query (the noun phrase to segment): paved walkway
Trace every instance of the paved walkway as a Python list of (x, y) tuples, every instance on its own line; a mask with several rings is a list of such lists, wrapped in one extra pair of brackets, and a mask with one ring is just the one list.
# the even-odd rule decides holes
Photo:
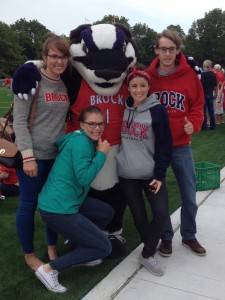
[(161, 277), (154, 276), (138, 263), (138, 258), (142, 248), (142, 244), (138, 247), (115, 268), (97, 285), (82, 299), (85, 300), (153, 300), (207, 300), (212, 299), (221, 300), (225, 300), (225, 218), (225, 167), (221, 172), (221, 184), (220, 188), (213, 191), (207, 191), (197, 192), (197, 200), (199, 207), (197, 218), (198, 233), (197, 238), (207, 250), (207, 255), (203, 257), (196, 256), (189, 251), (186, 247), (182, 246), (179, 230), (180, 209), (173, 213), (172, 218), (173, 227), (176, 232), (173, 241), (173, 252), (172, 256), (168, 258), (164, 258), (157, 254), (156, 257), (161, 263), (165, 270), (165, 275)]

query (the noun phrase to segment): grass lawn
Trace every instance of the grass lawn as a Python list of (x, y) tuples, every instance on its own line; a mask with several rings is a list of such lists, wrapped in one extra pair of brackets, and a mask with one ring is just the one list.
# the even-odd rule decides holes
[[(0, 259), (0, 283), (0, 292), (1, 298), (6, 300), (23, 299), (27, 300), (32, 299), (65, 299), (78, 300), (110, 272), (122, 259), (110, 260), (105, 259), (103, 264), (94, 268), (76, 267), (63, 271), (60, 275), (60, 282), (69, 289), (65, 294), (54, 294), (48, 291), (36, 278), (31, 270), (25, 265), (21, 248), (17, 238), (15, 222), (15, 217), (19, 199), (18, 197), (12, 197), (0, 202), (0, 230), (1, 234)], [(225, 165), (225, 125), (220, 125), (213, 131), (208, 131), (200, 132), (192, 137), (192, 148), (195, 161), (204, 161), (219, 164), (222, 169)], [(124, 236), (127, 241), (127, 255), (141, 243), (134, 227), (129, 209), (127, 209), (124, 221)], [(37, 212), (35, 222), (36, 226), (35, 239), (35, 244), (37, 255), (42, 259), (46, 261), (45, 257), (46, 245), (43, 223)], [(179, 207), (180, 203), (178, 191), (175, 179), (171, 170), (169, 168), (167, 178), (167, 182), (169, 194), (170, 208), (171, 213)], [(0, 88), (0, 115), (5, 114), (12, 100), (12, 96), (7, 97), (5, 88)], [(59, 239), (58, 249), (62, 254), (65, 250), (63, 243), (63, 239)]]

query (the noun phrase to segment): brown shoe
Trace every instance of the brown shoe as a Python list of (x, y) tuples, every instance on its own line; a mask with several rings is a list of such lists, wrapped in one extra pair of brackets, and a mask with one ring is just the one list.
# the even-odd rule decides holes
[(206, 254), (206, 250), (201, 246), (197, 240), (198, 239), (190, 239), (188, 240), (182, 239), (182, 244), (188, 248), (195, 254), (199, 256), (205, 256)]
[(172, 240), (161, 240), (161, 242), (158, 248), (158, 251), (160, 255), (164, 257), (168, 257), (171, 256), (172, 252)]

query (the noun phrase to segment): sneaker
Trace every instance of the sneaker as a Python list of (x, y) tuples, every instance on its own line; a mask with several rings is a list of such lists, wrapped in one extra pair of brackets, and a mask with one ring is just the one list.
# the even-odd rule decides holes
[(139, 261), (142, 265), (146, 267), (148, 271), (149, 271), (153, 274), (157, 276), (161, 276), (164, 275), (164, 271), (160, 265), (159, 262), (157, 262), (153, 256), (148, 257), (150, 258), (144, 258), (141, 254), (139, 260)]
[(166, 257), (170, 257), (172, 253), (172, 240), (161, 240), (161, 242), (158, 248), (158, 251), (161, 256)]
[(189, 240), (182, 239), (182, 244), (188, 248), (195, 254), (201, 256), (205, 256), (206, 254), (206, 250), (201, 246), (197, 240), (198, 239), (187, 239)]
[(42, 264), (36, 271), (35, 274), (38, 279), (43, 283), (48, 290), (57, 293), (63, 293), (67, 291), (67, 289), (61, 285), (58, 281), (58, 272), (57, 270), (53, 270), (50, 272), (46, 272), (45, 273), (44, 268)]
[(76, 266), (81, 266), (92, 267), (100, 265), (102, 263), (102, 259), (98, 259), (96, 260), (95, 260), (88, 262), (83, 263), (75, 265)]

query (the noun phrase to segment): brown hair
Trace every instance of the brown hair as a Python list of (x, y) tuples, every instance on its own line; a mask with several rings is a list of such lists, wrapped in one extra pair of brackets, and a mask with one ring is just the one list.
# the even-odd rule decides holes
[(168, 29), (163, 30), (161, 33), (159, 33), (157, 34), (155, 44), (155, 48), (158, 49), (159, 47), (159, 40), (164, 37), (164, 38), (168, 38), (169, 39), (176, 45), (177, 49), (180, 49), (181, 47), (181, 43), (182, 43), (181, 39), (177, 33), (176, 31)]
[(86, 108), (80, 113), (79, 118), (79, 122), (85, 122), (86, 118), (87, 120), (87, 115), (90, 114), (92, 114), (93, 113), (102, 115), (103, 118), (104, 116), (103, 112), (97, 107), (95, 106), (91, 106)]
[(47, 56), (50, 48), (52, 48), (56, 49), (60, 51), (65, 55), (69, 57), (70, 57), (70, 46), (69, 42), (65, 37), (59, 36), (51, 32), (50, 32), (48, 33), (47, 33), (45, 42), (43, 46), (42, 54), (46, 56)]

